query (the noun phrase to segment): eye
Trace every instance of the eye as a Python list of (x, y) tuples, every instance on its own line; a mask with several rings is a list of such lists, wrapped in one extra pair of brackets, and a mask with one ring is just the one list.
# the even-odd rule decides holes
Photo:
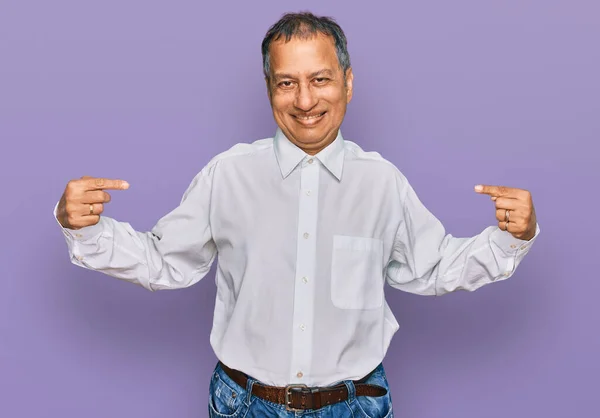
[(329, 80), (328, 78), (323, 77), (319, 77), (314, 79), (317, 84), (323, 84)]
[(279, 83), (278, 86), (284, 88), (288, 88), (292, 87), (293, 82), (291, 81), (287, 80)]

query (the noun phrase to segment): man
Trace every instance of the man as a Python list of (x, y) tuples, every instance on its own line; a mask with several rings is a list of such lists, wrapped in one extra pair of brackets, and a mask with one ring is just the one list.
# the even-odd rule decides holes
[(353, 76), (344, 33), (334, 20), (307, 14), (287, 14), (268, 30), (262, 45), (265, 79), (273, 114), (279, 128), (274, 137), (236, 146), (213, 158), (194, 178), (177, 207), (160, 219), (150, 232), (136, 232), (129, 224), (101, 215), (110, 197), (106, 190), (129, 188), (125, 181), (86, 177), (69, 182), (55, 210), (74, 264), (138, 284), (150, 290), (184, 288), (204, 278), (218, 254), (216, 304), (210, 342), (219, 360), (210, 382), (210, 416), (294, 416), (295, 410), (306, 411), (306, 416), (337, 417), (353, 416), (392, 417), (392, 403), (382, 361), (398, 325), (384, 298), (384, 285), (421, 295), (440, 295), (460, 289), (471, 291), (511, 276), (539, 233), (530, 192), (520, 189), (491, 186), (476, 187), (476, 191), (492, 196), (499, 223), (470, 238), (456, 238), (446, 234), (443, 225), (422, 205), (403, 173), (376, 153), (363, 151), (357, 144), (344, 140), (339, 129), (353, 93)]

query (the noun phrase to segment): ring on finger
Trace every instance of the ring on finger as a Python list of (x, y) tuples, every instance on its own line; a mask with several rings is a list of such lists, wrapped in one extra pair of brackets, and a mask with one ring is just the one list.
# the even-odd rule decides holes
[(94, 206), (95, 205), (91, 204), (89, 206), (89, 214), (92, 215), (94, 214)]

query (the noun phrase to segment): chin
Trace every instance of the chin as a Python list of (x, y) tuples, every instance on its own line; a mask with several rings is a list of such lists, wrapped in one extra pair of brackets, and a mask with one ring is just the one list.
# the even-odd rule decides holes
[(310, 132), (312, 133), (299, 133), (296, 135), (294, 135), (296, 139), (300, 142), (304, 144), (318, 144), (324, 140), (326, 136), (326, 133), (318, 133), (314, 132), (314, 133)]

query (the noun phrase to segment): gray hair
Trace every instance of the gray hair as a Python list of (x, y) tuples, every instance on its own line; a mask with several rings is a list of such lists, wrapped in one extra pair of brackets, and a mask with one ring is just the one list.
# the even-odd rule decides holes
[(347, 48), (347, 39), (342, 29), (332, 17), (319, 17), (309, 12), (303, 12), (301, 13), (288, 13), (283, 15), (280, 20), (269, 29), (262, 42), (263, 71), (266, 78), (269, 78), (270, 72), (270, 59), (269, 48), (272, 42), (277, 40), (284, 36), (287, 43), (292, 37), (298, 37), (301, 39), (308, 39), (319, 33), (324, 35), (333, 37), (339, 65), (343, 72), (345, 80), (347, 70), (351, 66), (349, 54)]

